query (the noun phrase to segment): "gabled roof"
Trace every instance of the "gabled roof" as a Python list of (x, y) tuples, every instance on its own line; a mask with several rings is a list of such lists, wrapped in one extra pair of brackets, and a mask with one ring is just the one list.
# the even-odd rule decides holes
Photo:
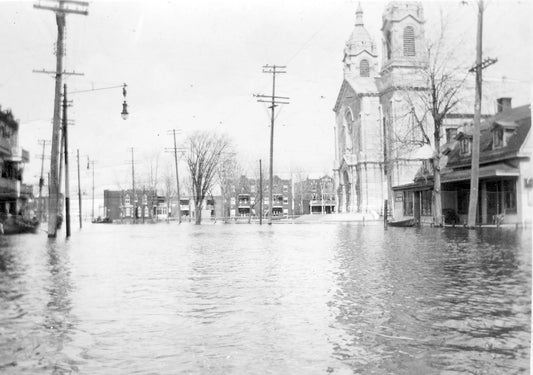
[(406, 15), (400, 18), (388, 19), (383, 19), (382, 24), (381, 31), (383, 31), (386, 27), (388, 23), (399, 22), (403, 21), (404, 19), (411, 18), (416, 21), (420, 23), (424, 23), (426, 22), (422, 19), (418, 18), (411, 14), (406, 14)]
[(337, 112), (340, 107), (342, 101), (346, 90), (352, 90), (356, 95), (375, 94), (379, 93), (376, 81), (376, 79), (372, 77), (356, 77), (358, 78), (345, 77), (341, 86), (333, 111)]
[(497, 120), (499, 121), (494, 121), (491, 127), (493, 128), (497, 127), (501, 127), (511, 129), (515, 129), (519, 126), (518, 125), (515, 121)]
[[(489, 119), (481, 124), (480, 135), (480, 165), (492, 163), (516, 157), (530, 130), (531, 126), (531, 105), (527, 105), (519, 107), (512, 108), (499, 113)], [(506, 146), (493, 150), (492, 145), (493, 140), (492, 131), (494, 124), (509, 124), (512, 123), (517, 124), (515, 132), (509, 139)], [(456, 168), (471, 165), (471, 156), (460, 156), (459, 147), (456, 146), (449, 154), (448, 167)]]

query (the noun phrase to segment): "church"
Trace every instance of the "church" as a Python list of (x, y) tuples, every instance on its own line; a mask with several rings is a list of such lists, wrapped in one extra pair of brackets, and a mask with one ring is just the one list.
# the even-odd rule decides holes
[(421, 136), (413, 125), (413, 107), (418, 105), (414, 93), (425, 88), (423, 72), (428, 63), (424, 32), (424, 15), (422, 3), (413, 1), (388, 3), (383, 14), (381, 63), (378, 68), (377, 46), (364, 25), (363, 12), (359, 3), (356, 13), (355, 27), (346, 44), (343, 61), (344, 69), (344, 78), (334, 107), (335, 117), (335, 174), (337, 190), (338, 212), (382, 213), (385, 199), (391, 200), (391, 187), (411, 182), (423, 160), (428, 158), (426, 149), (416, 142), (404, 142), (405, 136), (414, 139)]

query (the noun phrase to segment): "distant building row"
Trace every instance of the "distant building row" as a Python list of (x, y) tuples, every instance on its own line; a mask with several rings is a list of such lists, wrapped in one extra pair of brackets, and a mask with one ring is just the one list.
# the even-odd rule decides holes
[[(278, 218), (287, 218), (295, 215), (329, 213), (336, 212), (334, 179), (328, 176), (312, 179), (308, 178), (293, 185), (291, 179), (283, 179), (274, 175), (273, 184), (273, 217)], [(209, 196), (204, 203), (202, 218), (249, 218), (268, 215), (269, 209), (269, 182), (264, 180), (261, 188), (259, 180), (243, 176), (221, 188), (222, 195)], [(113, 221), (124, 220), (144, 220), (176, 218), (178, 214), (178, 202), (176, 197), (167, 198), (156, 194), (154, 190), (139, 189), (134, 192), (130, 190), (104, 190), (104, 207), (105, 217)], [(182, 218), (194, 218), (194, 199), (189, 196), (181, 196), (179, 204)]]

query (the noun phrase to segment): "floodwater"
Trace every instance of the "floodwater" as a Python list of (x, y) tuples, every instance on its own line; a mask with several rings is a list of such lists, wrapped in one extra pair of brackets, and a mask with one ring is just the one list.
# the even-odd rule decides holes
[(12, 374), (394, 374), (528, 374), (530, 369), (531, 291), (531, 230), (486, 229), (478, 232), (463, 229), (389, 228), (386, 232), (381, 225), (330, 224), (270, 225), (202, 225), (164, 223), (149, 225), (88, 225), (80, 231), (75, 229), (70, 240), (49, 240), (45, 234), (0, 237), (0, 373)]

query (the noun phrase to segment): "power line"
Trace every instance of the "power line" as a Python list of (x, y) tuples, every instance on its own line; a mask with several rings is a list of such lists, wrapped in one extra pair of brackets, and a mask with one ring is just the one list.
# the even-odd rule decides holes
[(272, 94), (270, 95), (254, 94), (254, 96), (260, 98), (256, 101), (266, 103), (270, 103), (271, 115), (270, 144), (269, 186), (269, 217), (268, 224), (272, 225), (273, 198), (273, 157), (274, 135), (275, 113), (275, 108), (280, 104), (289, 104), (289, 97), (279, 96), (275, 96), (276, 82), (276, 75), (286, 73), (286, 66), (272, 65), (265, 65), (263, 68), (263, 73), (272, 74)]
[[(64, 46), (66, 19), (66, 14), (88, 15), (87, 11), (88, 3), (76, 0), (48, 0), (44, 6), (41, 1), (32, 6), (37, 9), (53, 11), (55, 15), (58, 30), (57, 34), (56, 69), (51, 73), (55, 75), (55, 88), (54, 105), (51, 158), (49, 195), (48, 220), (48, 237), (56, 237), (57, 230), (58, 204), (59, 192), (60, 186), (58, 168), (58, 155), (60, 139), (60, 124), (62, 77), (70, 73), (65, 72), (63, 68)], [(48, 73), (44, 68), (41, 72)]]
[(176, 132), (181, 133), (181, 129), (173, 129), (167, 132), (173, 135), (173, 140), (174, 148), (165, 148), (165, 152), (173, 152), (175, 161), (175, 169), (177, 189), (177, 196), (178, 200), (177, 209), (178, 219), (178, 223), (181, 224), (181, 213), (180, 186), (179, 182), (178, 159), (178, 151), (182, 152), (185, 149), (181, 148), (178, 149), (176, 141)]

